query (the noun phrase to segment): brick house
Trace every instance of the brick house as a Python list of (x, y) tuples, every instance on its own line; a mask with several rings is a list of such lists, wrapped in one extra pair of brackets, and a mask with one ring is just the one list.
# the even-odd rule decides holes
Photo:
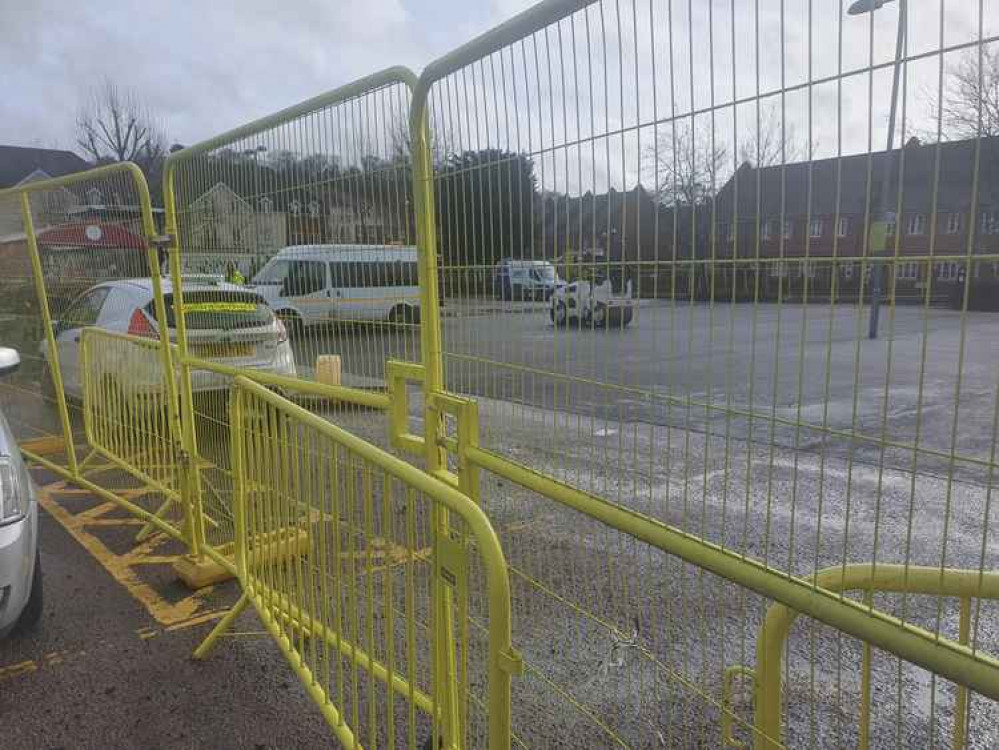
[[(700, 247), (702, 256), (743, 260), (759, 258), (760, 281), (764, 296), (800, 297), (805, 294), (828, 297), (835, 274), (837, 299), (856, 295), (871, 268), (866, 229), (875, 217), (886, 161), (885, 153), (855, 155), (757, 169), (744, 163), (718, 193), (713, 206), (715, 221), (713, 239)], [(924, 144), (914, 139), (892, 155), (895, 167), (889, 192), (892, 209), (901, 208), (889, 228), (888, 249), (896, 299), (922, 300), (928, 286), (931, 298), (940, 302), (960, 292), (966, 267), (972, 275), (972, 286), (985, 288), (999, 283), (999, 264), (991, 259), (999, 250), (999, 138), (983, 138), (978, 142), (971, 140)], [(755, 263), (731, 263), (732, 281), (745, 291), (754, 282)], [(972, 204), (976, 159), (978, 163), (978, 199)]]

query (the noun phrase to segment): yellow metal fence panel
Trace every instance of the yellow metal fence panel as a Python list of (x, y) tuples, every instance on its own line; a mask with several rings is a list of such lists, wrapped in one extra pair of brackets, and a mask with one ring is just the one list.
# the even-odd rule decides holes
[[(27, 355), (20, 377), (0, 384), (0, 397), (28, 456), (187, 541), (190, 551), (238, 572), (246, 595), (202, 649), (251, 602), (345, 745), (470, 746), (780, 746), (994, 746), (999, 679), (992, 525), (999, 405), (993, 313), (999, 296), (994, 115), (987, 106), (999, 35), (985, 4), (959, 1), (909, 15), (909, 2), (814, 3), (550, 0), (432, 63), (418, 80), (404, 68), (389, 69), (169, 156), (164, 171), (166, 253), (161, 253), (145, 180), (131, 164), (0, 192), (0, 219), (24, 230), (0, 254), (12, 290), (0, 302), (4, 339)], [(522, 666), (509, 644), (510, 618), (525, 670), (510, 705), (510, 674)], [(422, 455), (424, 474), (374, 445)], [(119, 375), (157, 369), (163, 390)], [(134, 287), (152, 295), (136, 306)]]
[[(469, 463), (483, 471), (478, 497), (504, 542), (514, 584), (514, 638), (525, 654), (528, 677), (515, 690), (514, 731), (525, 745), (545, 746), (554, 735), (576, 744), (697, 747), (720, 743), (719, 722), (753, 721), (726, 703), (726, 670), (734, 664), (753, 668), (759, 622), (776, 602), (808, 613), (812, 630), (787, 642), (786, 738), (791, 746), (855, 745), (861, 691), (884, 697), (865, 725), (872, 743), (931, 744), (967, 705), (954, 684), (976, 679), (971, 735), (988, 744), (999, 683), (990, 601), (967, 609), (943, 596), (836, 594), (814, 583), (813, 571), (830, 566), (962, 567), (988, 575), (998, 564), (990, 533), (997, 429), (997, 351), (989, 342), (998, 255), (992, 209), (994, 136), (975, 101), (963, 102), (964, 128), (950, 121), (959, 71), (978, 81), (996, 54), (997, 30), (978, 5), (949, 9), (969, 25), (954, 34), (945, 11), (907, 15), (906, 5), (814, 3), (654, 2), (545, 2), (427, 66), (414, 95), (412, 126), (424, 268), (446, 313), (424, 324), (428, 444), (441, 447), (452, 473)], [(478, 445), (460, 447), (453, 425), (433, 412), (436, 389), (478, 402)], [(741, 741), (782, 741), (771, 724), (757, 726), (736, 728)], [(891, 654), (862, 681), (864, 652)], [(971, 628), (976, 646), (962, 649), (958, 630)]]
[[(156, 517), (179, 493), (175, 436), (178, 427), (175, 382), (165, 378), (142, 409), (128, 393), (135, 373), (128, 369), (140, 359), (147, 374), (168, 371), (171, 362), (164, 308), (158, 305), (159, 265), (156, 228), (146, 179), (135, 164), (121, 163), (51, 180), (30, 181), (0, 192), (0, 219), (5, 227), (19, 231), (4, 234), (0, 258), (5, 285), (1, 301), (0, 345), (18, 348), (23, 364), (16, 376), (0, 383), (4, 411), (26, 455), (37, 463), (121, 506), (173, 537), (182, 537), (181, 522), (165, 523)], [(89, 341), (92, 362), (101, 362), (100, 378), (90, 378), (85, 354)], [(95, 351), (94, 326), (118, 333), (107, 334)], [(145, 337), (139, 342), (122, 344), (130, 333)]]
[(93, 453), (90, 460), (99, 459), (132, 476), (162, 500), (154, 515), (180, 534), (190, 520), (186, 513), (187, 507), (183, 500), (185, 462), (181, 453), (179, 436), (171, 422), (170, 392), (167, 380), (172, 376), (164, 372), (159, 342), (153, 339), (117, 333), (94, 327), (83, 328), (81, 339), (80, 366), (84, 431), (87, 446)]
[(368, 439), (388, 446), (389, 422), (376, 412), (388, 410), (386, 362), (390, 358), (418, 360), (419, 300), (407, 131), (411, 72), (394, 67), (170, 155), (163, 171), (167, 230), (174, 244), (170, 256), (173, 304), (176, 310), (185, 450), (197, 458), (191, 493), (204, 521), (198, 542), (214, 557), (233, 542), (232, 485), (225, 391), (239, 373), (286, 393), (317, 413), (336, 415), (339, 422)]
[[(510, 678), (518, 663), (509, 641), (509, 584), (503, 555), (487, 518), (466, 496), (242, 376), (236, 382), (231, 417), (237, 520), (237, 569), (246, 594), (346, 747), (477, 747), (510, 747)], [(453, 641), (436, 639), (441, 616), (457, 621)], [(219, 631), (200, 649), (203, 654)]]

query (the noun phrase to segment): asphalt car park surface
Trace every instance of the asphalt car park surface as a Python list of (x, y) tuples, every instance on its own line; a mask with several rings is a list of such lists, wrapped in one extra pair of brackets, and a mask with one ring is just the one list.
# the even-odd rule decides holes
[[(717, 304), (640, 300), (633, 324), (623, 329), (555, 328), (544, 302), (501, 301), (486, 299), (448, 300), (441, 324), (447, 383), (456, 392), (602, 419), (684, 427), (792, 447), (814, 448), (822, 438), (817, 430), (794, 430), (795, 421), (911, 443), (918, 426), (921, 447), (947, 452), (986, 458), (993, 434), (994, 364), (999, 358), (998, 320), (994, 314), (900, 305), (883, 311), (880, 337), (872, 342), (866, 338), (868, 309), (865, 305)], [(355, 327), (312, 328), (293, 342), (299, 371), (307, 376), (318, 354), (337, 353), (343, 358), (343, 371), (375, 383), (383, 377), (386, 358), (418, 359), (418, 330)], [(851, 449), (867, 460), (880, 461), (878, 439), (852, 444), (844, 440), (831, 447), (841, 455)], [(751, 411), (765, 418), (752, 421), (732, 417), (733, 410)], [(779, 422), (771, 435), (772, 415)]]
[(105, 513), (103, 521), (121, 520), (122, 525), (104, 524), (94, 534), (102, 543), (85, 548), (66, 526), (78, 531), (70, 517), (91, 511), (99, 504), (86, 494), (61, 495), (45, 486), (62, 485), (43, 472), (35, 472), (37, 482), (53, 504), (39, 513), (41, 559), (44, 573), (45, 605), (41, 622), (31, 634), (0, 642), (0, 747), (21, 750), (143, 750), (200, 748), (269, 750), (333, 746), (330, 731), (252, 612), (241, 616), (234, 630), (244, 634), (225, 639), (205, 662), (192, 661), (191, 652), (238, 594), (237, 584), (231, 581), (194, 594), (178, 582), (169, 564), (156, 561), (172, 550), (166, 545), (129, 570), (121, 563), (137, 527), (122, 511)]
[[(710, 400), (797, 422), (911, 440), (918, 423), (923, 446), (978, 457), (994, 439), (996, 317), (899, 307), (875, 343), (862, 338), (865, 311), (851, 306), (718, 307), (650, 302), (627, 330), (555, 329), (543, 304), (484, 301), (449, 305), (443, 323), (450, 387), (479, 396), (483, 445), (566, 481), (803, 575), (840, 561), (908, 559), (907, 535), (912, 535), (912, 562), (941, 564), (992, 568), (997, 551), (987, 529), (989, 482), (974, 467), (866, 442), (823, 436), (819, 430), (745, 419), (695, 405)], [(146, 563), (128, 557), (135, 522), (82, 528), (73, 519), (130, 520), (118, 510), (94, 516), (95, 502), (82, 495), (56, 493), (40, 515), (42, 560), (46, 578), (46, 612), (37, 634), (0, 645), (0, 716), (11, 716), (11, 748), (295, 748), (335, 746), (330, 732), (252, 613), (246, 614), (205, 664), (190, 661), (190, 653), (238, 592), (231, 582), (196, 595), (179, 586), (168, 564), (169, 544), (147, 550)], [(735, 644), (753, 644), (766, 602), (742, 603), (719, 581), (696, 599), (683, 583), (695, 574), (628, 544), (561, 507), (485, 474), (482, 501), (499, 532), (511, 564), (626, 630), (637, 615), (643, 644), (711, 691), (710, 676), (748, 658)], [(515, 578), (515, 643), (541, 672), (576, 691), (623, 735), (651, 738), (655, 727), (679, 747), (715, 746), (716, 719), (695, 699), (647, 706), (634, 688), (656, 677), (639, 657), (614, 657), (614, 634), (590, 625)], [(886, 717), (873, 746), (923, 746), (944, 724), (921, 710), (933, 694), (945, 706), (953, 695), (913, 668), (897, 679), (893, 662), (885, 661), (875, 692)], [(346, 373), (376, 380), (385, 357), (418, 358), (417, 333), (353, 328), (310, 330), (294, 342), (300, 368), (318, 353), (340, 353)], [(791, 640), (788, 676), (796, 685), (788, 722), (806, 733), (810, 706), (831, 714), (844, 708), (809, 688), (807, 679), (830, 682), (856, 670), (857, 647), (843, 663), (831, 650), (815, 665), (811, 642), (802, 634)], [(550, 720), (536, 735), (609, 747), (608, 740), (527, 679), (515, 687), (515, 722)], [(362, 437), (384, 443), (384, 422), (367, 413), (333, 413), (328, 417)], [(977, 701), (972, 747), (993, 747), (996, 740), (994, 704)], [(648, 587), (617, 585), (611, 598), (597, 585), (615, 571), (629, 570)], [(992, 603), (984, 606), (978, 645), (992, 652), (997, 637)], [(923, 604), (915, 614), (934, 628), (935, 604)], [(857, 738), (848, 732), (824, 746), (851, 746)], [(578, 376), (568, 387), (538, 372)]]

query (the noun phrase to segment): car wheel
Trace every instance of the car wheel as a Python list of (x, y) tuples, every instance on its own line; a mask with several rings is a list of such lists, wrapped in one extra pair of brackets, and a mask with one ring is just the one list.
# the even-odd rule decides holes
[(589, 320), (590, 325), (595, 328), (600, 328), (606, 326), (608, 314), (606, 305), (598, 302), (594, 307), (590, 315)]
[(633, 309), (629, 307), (616, 307), (608, 310), (605, 321), (605, 325), (609, 328), (618, 329), (622, 329), (629, 325), (633, 316)]
[(40, 619), (43, 609), (43, 590), (42, 573), (39, 553), (36, 548), (36, 556), (31, 588), (28, 600), (11, 632), (15, 636), (23, 634), (33, 629)]
[(566, 326), (568, 322), (568, 315), (566, 306), (564, 302), (558, 301), (550, 308), (550, 317), (555, 326), (561, 328)]

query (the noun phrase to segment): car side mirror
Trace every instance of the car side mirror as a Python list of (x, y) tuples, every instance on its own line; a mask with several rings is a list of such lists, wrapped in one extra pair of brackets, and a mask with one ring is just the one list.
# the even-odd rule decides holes
[(13, 373), (20, 367), (20, 358), (17, 350), (5, 347), (0, 347), (0, 376), (5, 376)]

